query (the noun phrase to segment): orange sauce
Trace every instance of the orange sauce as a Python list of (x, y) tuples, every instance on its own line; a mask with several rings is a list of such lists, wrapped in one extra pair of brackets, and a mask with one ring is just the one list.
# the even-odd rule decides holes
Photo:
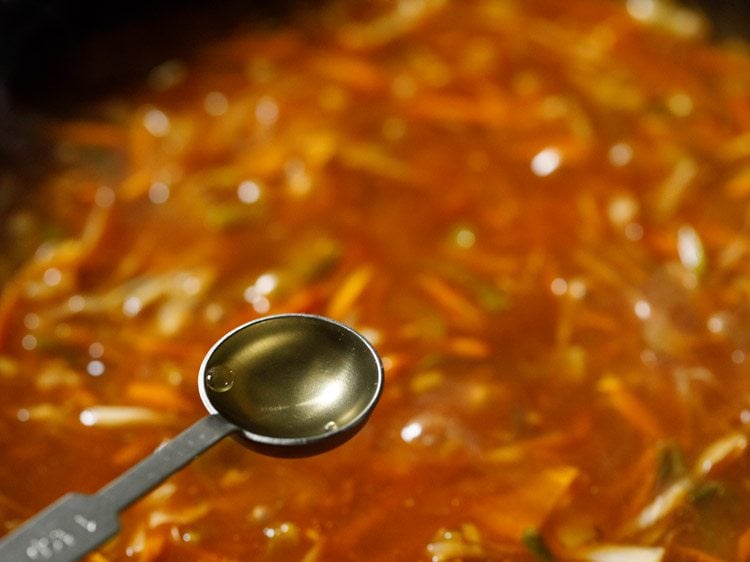
[(123, 531), (89, 560), (189, 561), (600, 560), (615, 554), (636, 562), (750, 560), (750, 524), (747, 440), (750, 429), (750, 241), (747, 205), (750, 187), (750, 58), (707, 41), (701, 17), (671, 5), (648, 2), (470, 0), (408, 0), (399, 2), (333, 3), (274, 25), (249, 29), (155, 68), (141, 87), (83, 107), (75, 117), (46, 124), (56, 147), (56, 168), (34, 185), (34, 195), (5, 220), (3, 244), (30, 250), (20, 265), (5, 266), (0, 311), (0, 533), (6, 532), (67, 491), (93, 492), (204, 414), (196, 393), (197, 368), (207, 348), (228, 329), (262, 315), (293, 311), (329, 315), (366, 333), (385, 359), (387, 388), (371, 421), (353, 441), (323, 456), (291, 460), (260, 457), (228, 439), (123, 513)]

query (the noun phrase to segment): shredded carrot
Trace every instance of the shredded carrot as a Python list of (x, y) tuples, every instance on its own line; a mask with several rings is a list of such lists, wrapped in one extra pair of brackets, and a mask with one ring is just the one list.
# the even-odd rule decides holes
[(339, 153), (340, 161), (345, 165), (356, 170), (367, 172), (377, 176), (399, 181), (411, 187), (419, 187), (420, 183), (411, 167), (404, 162), (386, 152), (380, 147), (374, 144), (358, 143), (357, 144), (341, 145)]
[(401, 377), (403, 375), (408, 372), (408, 368), (412, 362), (409, 355), (405, 353), (390, 353), (382, 356), (383, 363), (385, 368), (385, 376), (390, 380), (394, 380)]
[(137, 381), (129, 383), (125, 390), (125, 397), (138, 405), (163, 409), (172, 412), (189, 412), (191, 409), (191, 403), (183, 397), (181, 393), (175, 388), (160, 382)]
[(744, 198), (750, 195), (750, 165), (746, 165), (733, 175), (726, 183), (724, 187), (728, 196), (739, 199)]
[(750, 156), (750, 133), (742, 133), (726, 141), (722, 144), (718, 151), (719, 156), (728, 163), (734, 162)]
[(140, 562), (155, 562), (162, 554), (166, 546), (166, 529), (162, 532), (151, 532), (147, 534), (145, 529), (142, 529), (135, 538), (139, 542), (134, 546), (133, 550), (138, 553), (138, 558)]
[(419, 277), (417, 281), (420, 287), (432, 301), (436, 304), (455, 321), (464, 327), (474, 329), (480, 326), (482, 322), (483, 315), (478, 306), (445, 281), (436, 276), (429, 274), (425, 274)]
[(311, 67), (324, 77), (347, 86), (364, 93), (378, 92), (386, 87), (387, 81), (386, 77), (380, 69), (363, 58), (334, 52), (315, 53)]
[(475, 247), (469, 252), (462, 248), (451, 247), (448, 251), (450, 257), (464, 263), (472, 269), (476, 271), (495, 275), (502, 274), (514, 274), (518, 272), (519, 268), (519, 263), (516, 257), (502, 254), (487, 252)]
[(128, 143), (128, 155), (132, 165), (130, 169), (140, 171), (135, 173), (149, 174), (153, 168), (153, 159), (158, 152), (156, 139), (144, 128), (141, 114), (141, 119), (134, 119), (131, 123), (129, 128)]
[(496, 494), (489, 494), (477, 500), (470, 510), (472, 516), (495, 534), (508, 539), (519, 540), (529, 528), (541, 528), (548, 517), (565, 495), (579, 474), (578, 470), (573, 467), (562, 466), (549, 468), (530, 475), (527, 480), (517, 483), (509, 490)]
[(748, 527), (740, 536), (737, 542), (737, 558), (738, 562), (750, 562), (750, 527)]
[(483, 125), (497, 125), (503, 122), (508, 116), (510, 112), (508, 101), (498, 97), (488, 97), (476, 99), (436, 93), (425, 93), (420, 95), (408, 104), (407, 110), (412, 117), (431, 120)]
[(364, 265), (357, 268), (346, 277), (337, 291), (333, 296), (328, 306), (327, 312), (329, 316), (336, 318), (342, 318), (351, 312), (352, 308), (365, 290), (373, 277), (374, 272), (372, 267), (368, 265)]
[(321, 307), (324, 300), (324, 296), (321, 287), (317, 286), (311, 286), (311, 287), (299, 290), (291, 294), (287, 299), (283, 301), (277, 306), (277, 310), (283, 312), (312, 312)]
[(101, 553), (96, 552), (89, 555), (85, 558), (85, 562), (109, 562), (110, 559), (103, 554)]
[(237, 167), (249, 175), (263, 178), (279, 172), (283, 167), (284, 163), (289, 155), (289, 149), (284, 138), (277, 141), (272, 140), (270, 142), (259, 146), (253, 150), (239, 154), (237, 158)]
[(577, 326), (610, 333), (616, 332), (622, 326), (616, 319), (611, 316), (598, 311), (582, 307), (578, 314), (576, 321)]
[(486, 453), (486, 458), (491, 462), (501, 464), (519, 462), (530, 456), (554, 458), (555, 451), (562, 447), (569, 446), (575, 441), (575, 436), (565, 432), (558, 431), (546, 434), (533, 438), (514, 442), (491, 450)]
[(598, 389), (607, 396), (612, 407), (637, 430), (647, 437), (656, 439), (664, 435), (664, 430), (655, 415), (645, 403), (626, 387), (624, 383), (613, 375), (607, 375), (598, 382)]
[(118, 194), (124, 199), (136, 199), (146, 194), (152, 182), (152, 174), (149, 168), (136, 168), (134, 172), (122, 182)]
[(479, 359), (488, 357), (492, 351), (486, 341), (470, 337), (455, 337), (447, 342), (447, 351), (452, 354), (461, 357)]
[(3, 290), (0, 294), (0, 346), (7, 344), (5, 340), (11, 327), (10, 323), (17, 304), (22, 297), (23, 293), (23, 284), (17, 279), (12, 279), (4, 285)]

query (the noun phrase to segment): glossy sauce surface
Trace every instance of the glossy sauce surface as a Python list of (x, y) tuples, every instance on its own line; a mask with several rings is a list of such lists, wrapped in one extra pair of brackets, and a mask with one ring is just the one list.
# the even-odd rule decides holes
[[(702, 20), (690, 12), (653, 2), (424, 1), (330, 4), (270, 26), (260, 25), (155, 68), (141, 87), (77, 110), (76, 117), (48, 122), (46, 131), (56, 144), (56, 169), (33, 185), (34, 197), (7, 215), (1, 243), (9, 249), (0, 309), (0, 529), (10, 529), (70, 489), (91, 493), (203, 414), (194, 380), (204, 352), (228, 329), (270, 312), (305, 312), (332, 316), (366, 333), (385, 360), (387, 388), (367, 428), (341, 448), (311, 459), (270, 459), (251, 453), (231, 440), (222, 443), (125, 513), (121, 534), (90, 560), (195, 561), (594, 560), (613, 552), (633, 561), (750, 559), (748, 458), (750, 307), (748, 213), (750, 176), (750, 58), (704, 39)], [(1, 176), (8, 186), (19, 181), (10, 169)]]

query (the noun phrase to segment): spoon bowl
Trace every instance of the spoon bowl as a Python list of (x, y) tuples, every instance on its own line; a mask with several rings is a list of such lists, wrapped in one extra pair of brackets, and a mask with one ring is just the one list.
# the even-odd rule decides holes
[(241, 326), (228, 333), (209, 350), (199, 370), (198, 385), (201, 398), (209, 413), (218, 413), (241, 429), (241, 434), (248, 445), (264, 453), (279, 456), (300, 456), (318, 453), (337, 446), (355, 434), (367, 419), (382, 390), (383, 368), (377, 353), (366, 339), (351, 328), (327, 318), (303, 314), (287, 314), (258, 319)]

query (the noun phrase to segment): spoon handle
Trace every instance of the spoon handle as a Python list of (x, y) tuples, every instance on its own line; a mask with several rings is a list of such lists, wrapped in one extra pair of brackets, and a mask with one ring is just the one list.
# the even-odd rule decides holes
[(24, 562), (31, 561), (72, 562), (78, 560), (113, 536), (119, 529), (119, 512), (132, 503), (221, 439), (239, 429), (216, 413), (203, 418), (117, 478), (93, 495), (69, 493), (0, 540), (0, 561)]
[(121, 511), (195, 458), (227, 435), (239, 429), (217, 413), (204, 417), (174, 438), (164, 444), (151, 454), (99, 490), (96, 495), (103, 499), (117, 511)]

